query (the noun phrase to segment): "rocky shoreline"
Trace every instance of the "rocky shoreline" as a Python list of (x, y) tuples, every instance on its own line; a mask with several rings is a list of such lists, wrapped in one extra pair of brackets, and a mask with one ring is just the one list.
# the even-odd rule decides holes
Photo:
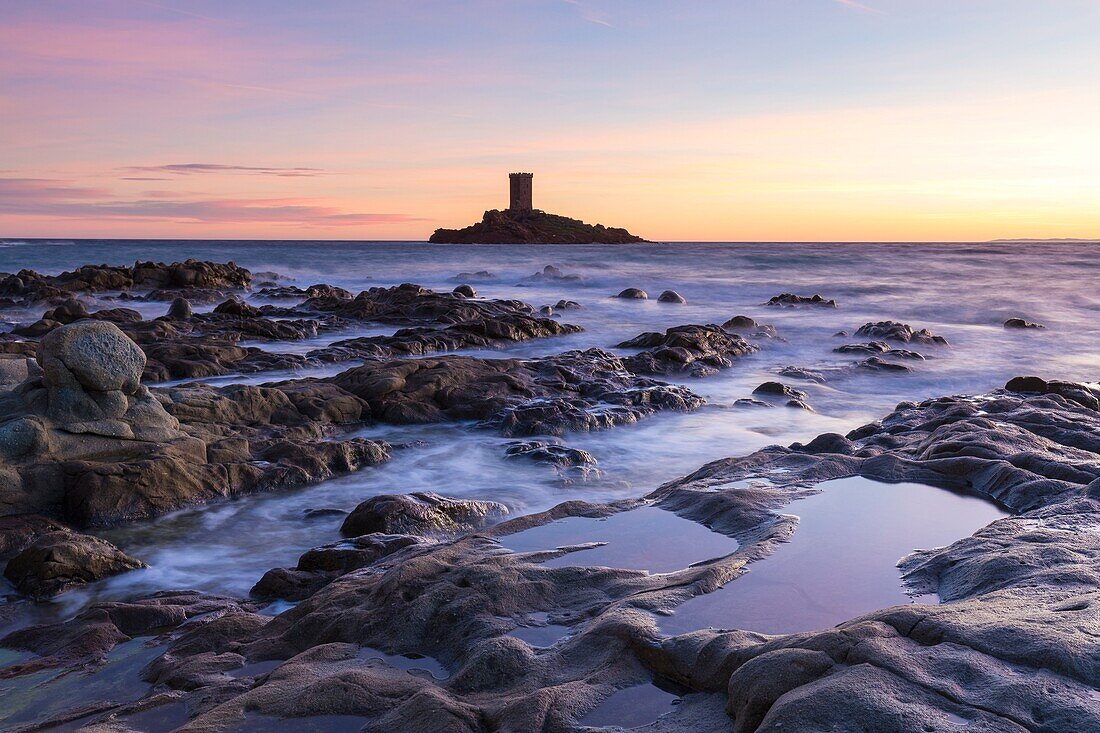
[[(17, 686), (46, 675), (109, 671), (119, 650), (138, 644), (137, 697), (122, 700), (115, 690), (38, 718), (2, 723), (11, 729), (148, 730), (141, 721), (161, 719), (158, 730), (211, 731), (278, 729), (275, 721), (313, 719), (326, 730), (413, 731), (575, 731), (614, 695), (649, 685), (676, 690), (680, 704), (647, 731), (1086, 731), (1100, 724), (1100, 387), (1021, 376), (991, 393), (902, 403), (884, 418), (851, 431), (717, 461), (635, 499), (600, 504), (570, 499), (545, 512), (514, 516), (504, 504), (416, 492), (372, 497), (345, 517), (339, 537), (323, 537), (291, 567), (269, 569), (246, 600), (179, 589), (88, 606), (71, 618), (14, 629), (0, 643), (17, 657), (0, 668), (0, 679)], [(13, 619), (25, 605), (144, 565), (88, 531), (238, 495), (314, 483), (374, 466), (415, 447), (355, 435), (360, 426), (458, 423), (513, 438), (507, 456), (547, 464), (570, 482), (599, 477), (594, 457), (561, 441), (576, 433), (631, 424), (661, 411), (695, 411), (707, 402), (699, 391), (659, 377), (706, 378), (765, 348), (777, 330), (740, 315), (720, 325), (685, 324), (620, 342), (627, 355), (592, 347), (525, 359), (431, 354), (575, 334), (581, 330), (516, 300), (481, 300), (470, 287), (448, 294), (409, 284), (352, 294), (326, 285), (252, 292), (257, 297), (300, 301), (290, 306), (245, 302), (253, 275), (233, 264), (192, 262), (127, 268), (87, 267), (53, 278), (24, 271), (1, 281), (12, 302), (50, 306), (24, 333), (5, 334), (0, 415), (0, 561), (15, 590), (0, 618)], [(716, 591), (777, 551), (799, 525), (784, 508), (825, 481), (849, 477), (924, 484), (987, 498), (1010, 514), (947, 546), (914, 552), (898, 565), (913, 596), (940, 598), (875, 611), (828, 629), (776, 635), (716, 627), (670, 636), (658, 624), (690, 599)], [(730, 539), (730, 551), (665, 572), (565, 564), (584, 544), (511, 551), (511, 537), (552, 523), (630, 517), (652, 510)], [(887, 341), (933, 350), (949, 348), (946, 338), (886, 320), (861, 326), (854, 334), (869, 341), (835, 349), (863, 359), (849, 368), (902, 373), (925, 356)], [(335, 376), (286, 379), (258, 386), (154, 385), (159, 381), (351, 361)], [(236, 346), (243, 340), (295, 341), (362, 323), (393, 324), (394, 334), (344, 339), (300, 355)], [(175, 301), (167, 315), (151, 320), (119, 308), (89, 313), (71, 293), (117, 291), (128, 298)], [(748, 403), (780, 399), (805, 408), (806, 392), (770, 381)], [(835, 308), (835, 301), (783, 294), (777, 305)], [(811, 383), (844, 374), (792, 366), (790, 374)], [(561, 628), (549, 645), (527, 643), (517, 633)], [(216, 291), (221, 303), (208, 314), (189, 307)]]

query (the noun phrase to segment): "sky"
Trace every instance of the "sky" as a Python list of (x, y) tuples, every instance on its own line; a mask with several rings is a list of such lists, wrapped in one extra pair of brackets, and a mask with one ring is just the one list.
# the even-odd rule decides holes
[(436, 228), (473, 224), (485, 209), (507, 207), (507, 172), (533, 171), (535, 207), (669, 241), (967, 241), (1006, 238), (1100, 237), (1100, 0), (274, 0), (0, 0), (0, 237), (191, 238), (424, 240)]

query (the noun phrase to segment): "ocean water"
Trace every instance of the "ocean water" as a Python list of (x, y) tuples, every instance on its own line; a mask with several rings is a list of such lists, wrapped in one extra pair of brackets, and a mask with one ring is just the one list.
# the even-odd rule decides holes
[[(563, 486), (549, 468), (504, 458), (507, 439), (466, 424), (365, 427), (361, 434), (398, 443), (424, 441), (420, 446), (397, 451), (390, 463), (303, 489), (244, 497), (101, 533), (151, 566), (60, 597), (48, 610), (53, 615), (71, 614), (90, 601), (182, 586), (243, 596), (268, 567), (293, 565), (303, 550), (337, 539), (341, 517), (303, 518), (310, 508), (349, 509), (375, 494), (420, 491), (503, 501), (515, 513), (535, 512), (572, 498), (605, 501), (639, 496), (714, 459), (748, 453), (767, 445), (806, 441), (825, 431), (844, 432), (888, 413), (898, 402), (949, 394), (986, 392), (1021, 374), (1096, 382), (1100, 363), (1100, 249), (1088, 244), (753, 244), (697, 243), (590, 246), (429, 245), (422, 243), (143, 241), (7, 242), (0, 244), (0, 271), (14, 272), (24, 267), (52, 273), (89, 263), (131, 264), (136, 260), (176, 261), (188, 258), (233, 261), (256, 272), (273, 272), (302, 287), (323, 281), (354, 291), (412, 281), (431, 288), (453, 288), (460, 272), (490, 271), (495, 277), (471, 281), (484, 298), (519, 298), (537, 307), (564, 298), (580, 302), (582, 309), (562, 312), (562, 320), (584, 326), (585, 332), (476, 354), (491, 357), (530, 357), (595, 346), (609, 348), (640, 333), (688, 323), (718, 323), (742, 314), (775, 326), (781, 339), (761, 342), (762, 350), (708, 379), (673, 378), (705, 396), (709, 404), (696, 412), (660, 414), (637, 424), (597, 433), (566, 435), (565, 443), (592, 452), (605, 474), (604, 481)], [(858, 358), (833, 352), (834, 346), (866, 340), (833, 335), (879, 320), (898, 320), (947, 337), (950, 347), (910, 346), (928, 356), (908, 374), (851, 373), (820, 384), (782, 380), (807, 392), (812, 411), (784, 407), (744, 409), (733, 404), (787, 365), (827, 370), (849, 365)], [(835, 298), (837, 309), (765, 308), (767, 298), (785, 292)], [(579, 281), (524, 282), (526, 278), (550, 263)], [(1045, 330), (1009, 331), (1000, 325), (1011, 316), (1045, 323)], [(610, 297), (627, 286), (648, 290), (650, 301), (618, 300)], [(387, 332), (388, 326), (366, 324), (324, 340)], [(271, 381), (286, 373), (220, 377), (215, 383)], [(685, 296), (687, 305), (657, 303), (656, 296), (667, 288)], [(167, 303), (138, 304), (146, 316), (161, 315)], [(10, 323), (39, 317), (34, 313), (4, 313)], [(302, 344), (267, 344), (268, 350), (301, 350)], [(302, 375), (334, 373), (355, 364), (349, 363)], [(100, 306), (119, 305), (103, 297)]]

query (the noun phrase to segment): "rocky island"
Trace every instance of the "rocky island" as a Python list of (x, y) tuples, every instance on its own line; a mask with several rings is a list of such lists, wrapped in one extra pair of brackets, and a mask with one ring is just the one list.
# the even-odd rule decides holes
[(490, 210), (485, 212), (480, 222), (461, 229), (437, 229), (429, 239), (429, 243), (454, 244), (559, 244), (628, 244), (648, 241), (622, 228), (606, 227), (600, 224), (591, 225), (579, 220), (534, 209), (532, 205), (532, 173), (512, 173), (510, 177), (511, 190), (510, 205), (506, 210)]

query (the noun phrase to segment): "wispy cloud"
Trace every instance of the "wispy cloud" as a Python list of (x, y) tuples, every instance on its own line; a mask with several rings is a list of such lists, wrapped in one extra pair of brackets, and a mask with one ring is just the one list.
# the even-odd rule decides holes
[(203, 198), (194, 200), (149, 198), (126, 200), (114, 199), (105, 190), (76, 185), (66, 181), (23, 178), (0, 178), (0, 214), (42, 216), (65, 219), (125, 220), (129, 219), (169, 221), (183, 223), (261, 223), (307, 227), (338, 227), (421, 221), (425, 219), (398, 213), (371, 213), (347, 211), (309, 199), (297, 198), (250, 199), (227, 199)]
[(10, 178), (0, 178), (0, 208), (18, 206), (23, 202), (96, 199), (108, 196), (109, 192), (105, 189), (74, 185), (71, 182), (40, 178), (26, 178), (12, 177)]
[(288, 168), (278, 167), (253, 166), (207, 163), (184, 163), (147, 166), (127, 166), (123, 170), (136, 172), (167, 173), (178, 175), (187, 175), (213, 173), (222, 173), (256, 175), (269, 175), (285, 177), (305, 177), (323, 175), (328, 172), (320, 168), (304, 167), (292, 167)]
[(883, 14), (883, 11), (873, 7), (864, 4), (855, 0), (832, 0), (836, 3), (846, 7), (864, 12), (879, 14)]
[(579, 0), (564, 0), (564, 2), (577, 8), (582, 19), (590, 23), (608, 27), (612, 27), (609, 14)]

